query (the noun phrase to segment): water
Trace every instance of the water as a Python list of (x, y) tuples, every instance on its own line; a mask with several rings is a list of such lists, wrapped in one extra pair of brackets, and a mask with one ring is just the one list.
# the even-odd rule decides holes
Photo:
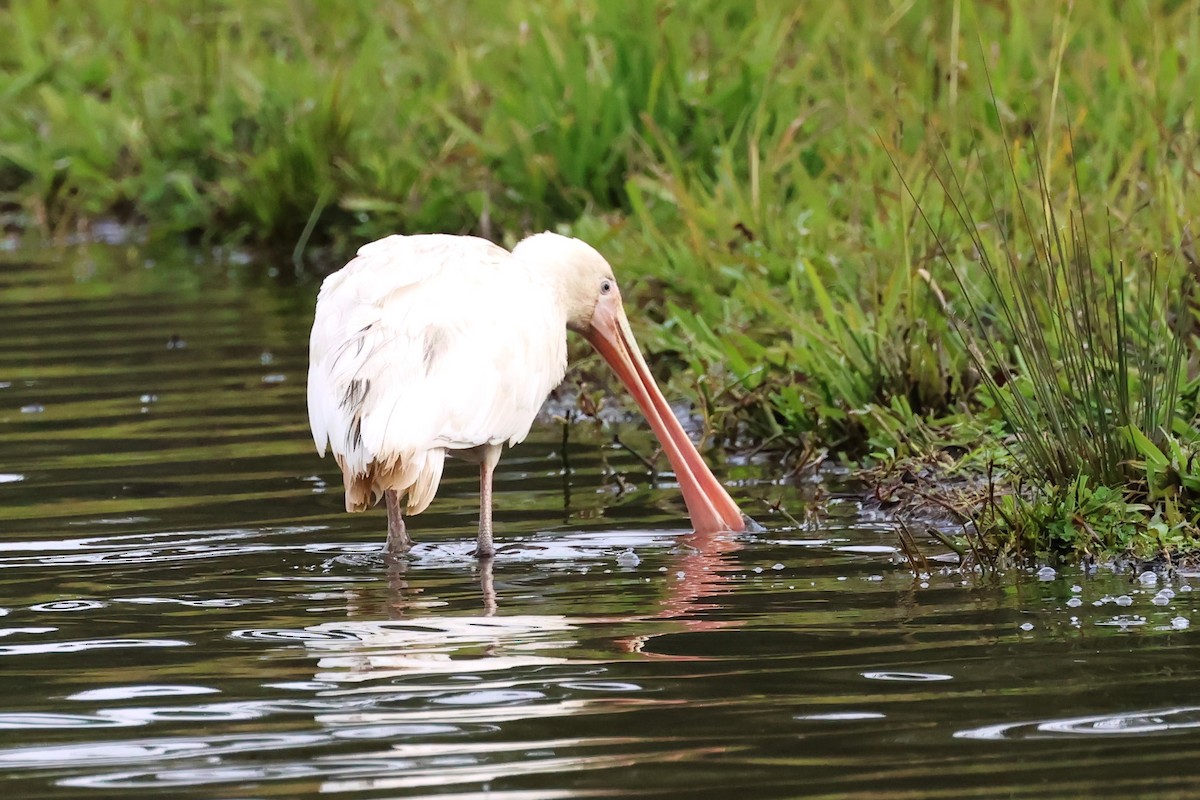
[[(696, 538), (680, 530), (683, 509), (669, 483), (654, 483), (638, 462), (595, 425), (540, 424), (529, 443), (505, 456), (497, 482), (498, 559), (485, 571), (470, 558), (476, 516), (474, 468), (453, 464), (434, 507), (409, 525), (420, 544), (408, 562), (390, 570), (381, 558), (383, 514), (345, 515), (334, 467), (313, 454), (304, 411), (305, 350), (311, 287), (261, 286), (251, 272), (144, 262), (133, 250), (107, 247), (0, 262), (0, 768), (12, 797), (483, 797), (522, 800), (568, 796), (941, 797), (1192, 796), (1200, 766), (1200, 686), (1192, 577), (1055, 571), (983, 580), (938, 561), (933, 574), (915, 577), (896, 553), (889, 525), (859, 511), (854, 492), (834, 485), (823, 522), (797, 531), (767, 507), (777, 502), (799, 517), (814, 490), (761, 463), (721, 465), (739, 484), (732, 492), (769, 527), (763, 534)], [(652, 444), (636, 425), (622, 425), (621, 438), (646, 453)]]

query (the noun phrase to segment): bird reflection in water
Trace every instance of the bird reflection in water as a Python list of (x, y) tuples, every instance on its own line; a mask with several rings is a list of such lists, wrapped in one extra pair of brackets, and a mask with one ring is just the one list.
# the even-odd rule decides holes
[[(496, 592), (496, 559), (474, 561), (479, 614), (466, 616), (442, 612), (446, 603), (428, 592), (429, 581), (414, 580), (414, 566), (404, 558), (389, 564), (387, 592), (380, 605), (380, 592), (352, 587), (348, 593), (347, 621), (312, 627), (337, 636), (306, 643), (323, 655), (319, 666), (336, 670), (320, 674), (319, 679), (341, 682), (432, 671), (440, 673), (490, 671), (518, 666), (600, 662), (557, 656), (580, 644), (572, 632), (587, 627), (590, 640), (596, 631), (609, 629), (613, 653), (636, 653), (659, 659), (696, 660), (700, 656), (678, 656), (655, 652), (649, 643), (660, 636), (711, 631), (739, 625), (738, 620), (722, 619), (720, 597), (730, 590), (731, 575), (740, 569), (733, 555), (742, 547), (738, 533), (709, 533), (678, 535), (661, 579), (662, 598), (645, 606), (643, 613), (573, 617), (565, 615), (504, 614), (503, 592)], [(556, 652), (555, 656), (535, 655), (547, 649)]]

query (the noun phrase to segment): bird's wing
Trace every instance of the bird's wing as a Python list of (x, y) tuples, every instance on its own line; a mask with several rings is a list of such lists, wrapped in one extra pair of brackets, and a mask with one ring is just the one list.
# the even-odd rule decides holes
[(524, 438), (547, 393), (561, 380), (565, 367), (565, 320), (539, 285), (530, 285), (523, 267), (506, 251), (478, 238), (431, 236), (427, 237), (393, 237), (368, 245), (345, 269), (328, 278), (320, 293), (310, 348), (309, 409), (314, 440), (322, 453), (327, 442), (348, 470), (361, 475), (372, 461), (390, 462), (432, 447), (466, 448)]

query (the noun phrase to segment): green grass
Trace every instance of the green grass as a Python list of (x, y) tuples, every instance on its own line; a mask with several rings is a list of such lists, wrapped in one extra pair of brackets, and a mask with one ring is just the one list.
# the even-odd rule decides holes
[[(1188, 221), (1200, 220), (1200, 0), (1085, 3), (859, 2), (559, 2), (251, 3), (244, 0), (65, 3), (14, 0), (0, 8), (0, 55), (0, 204), (8, 224), (40, 237), (63, 237), (102, 217), (132, 221), (152, 234), (252, 246), (277, 263), (292, 255), (314, 273), (342, 261), (361, 242), (390, 232), (467, 231), (511, 243), (526, 232), (553, 227), (589, 239), (613, 260), (656, 368), (694, 398), (717, 438), (866, 463), (942, 460), (965, 449), (974, 466), (1033, 421), (1054, 420), (1059, 457), (1098, 440), (1110, 473), (1097, 475), (1066, 459), (1046, 481), (1046, 498), (1073, 489), (1175, 480), (1193, 469), (1188, 454), (1171, 454), (1169, 441), (1186, 441), (1197, 411), (1192, 326), (1151, 319), (1160, 304), (1135, 287), (1157, 256), (1161, 278), (1197, 268)], [(1092, 260), (1060, 259), (1081, 303), (1129, 283), (1126, 302), (1146, 311), (1119, 334), (1161, 344), (1179, 330), (1184, 348), (1180, 384), (1161, 383), (1155, 409), (1176, 393), (1172, 438), (1154, 433), (1165, 412), (1136, 421), (1165, 462), (1129, 436), (1088, 437), (1098, 426), (1117, 431), (1098, 394), (1083, 400), (1088, 416), (1071, 416), (1077, 400), (1046, 381), (1097, 350), (1070, 350), (1075, 328), (1057, 328), (1047, 309), (1032, 309), (1024, 328), (1004, 316), (1009, 258), (989, 273), (978, 248), (1008, 242), (1018, 275), (1037, 253), (1014, 211), (1019, 197), (1060, 210), (1048, 233), (1073, 247), (1070, 223), (1092, 235)], [(980, 224), (964, 223), (934, 178), (934, 166), (957, 183), (953, 201)], [(1019, 339), (998, 339), (976, 359), (963, 342), (995, 330)], [(1044, 324), (1050, 341), (1040, 362), (1021, 348)], [(1134, 417), (1146, 367), (1126, 364)], [(1091, 331), (1115, 336), (1118, 316), (1101, 308)], [(1059, 547), (1030, 524), (1032, 550)], [(989, 390), (1003, 374), (1008, 395)]]
[[(1024, 163), (1016, 153), (1005, 154), (1011, 175), (1006, 206), (993, 199), (977, 214), (965, 200), (952, 162), (935, 172), (943, 197), (971, 237), (970, 255), (940, 251), (960, 285), (970, 317), (961, 319), (948, 309), (997, 414), (1011, 434), (998, 457), (1016, 490), (985, 494), (973, 521), (996, 557), (1038, 555), (1057, 549), (1087, 556), (1124, 551), (1146, 556), (1195, 549), (1200, 545), (1200, 440), (1183, 397), (1194, 395), (1185, 366), (1196, 305), (1195, 277), (1180, 259), (1164, 267), (1152, 252), (1133, 265), (1117, 259), (1111, 228), (1100, 233), (1084, 224), (1089, 214), (1076, 171), (1066, 183), (1076, 188), (1073, 208), (1061, 207), (1043, 159), (1035, 146)], [(1018, 176), (1029, 167), (1037, 174), (1036, 189), (1028, 192)], [(985, 277), (986, 292), (968, 285), (975, 272)]]

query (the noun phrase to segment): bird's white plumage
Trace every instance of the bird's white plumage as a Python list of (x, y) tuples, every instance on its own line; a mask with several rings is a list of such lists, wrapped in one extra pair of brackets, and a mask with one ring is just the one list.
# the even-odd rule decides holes
[(332, 450), (345, 476), (347, 510), (363, 510), (389, 488), (408, 494), (408, 513), (420, 513), (434, 497), (446, 455), (525, 438), (547, 394), (561, 381), (566, 369), (566, 317), (545, 277), (519, 257), (487, 241), (469, 236), (392, 236), (363, 246), (354, 260), (326, 279), (320, 291), (310, 342), (308, 405), (313, 437), (319, 451)]

